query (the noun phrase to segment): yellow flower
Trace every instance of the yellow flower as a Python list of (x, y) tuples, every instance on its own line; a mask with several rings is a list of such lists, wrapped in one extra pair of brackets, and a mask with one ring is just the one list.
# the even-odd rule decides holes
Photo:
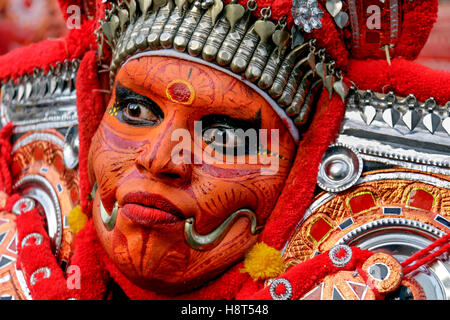
[(284, 260), (281, 256), (281, 252), (269, 246), (262, 242), (261, 242), (254, 245), (247, 253), (244, 262), (244, 269), (241, 269), (241, 272), (247, 272), (251, 276), (254, 281), (267, 279), (276, 277), (285, 271), (285, 267)]
[(75, 207), (74, 207), (71, 212), (70, 212), (68, 217), (68, 221), (70, 228), (74, 234), (77, 234), (85, 225), (88, 219), (88, 218), (82, 211), (80, 206), (79, 205)]

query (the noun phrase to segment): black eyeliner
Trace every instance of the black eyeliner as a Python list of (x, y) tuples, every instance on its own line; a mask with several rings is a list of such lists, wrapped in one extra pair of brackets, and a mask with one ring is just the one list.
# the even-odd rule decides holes
[(162, 119), (164, 115), (161, 109), (154, 101), (149, 98), (138, 93), (124, 86), (118, 82), (115, 89), (115, 97), (116, 105), (124, 107), (122, 102), (137, 102), (141, 103), (150, 108), (150, 109), (154, 114)]
[[(229, 126), (233, 129), (236, 130), (240, 129), (244, 131), (251, 129), (258, 131), (261, 127), (261, 110), (258, 110), (254, 118), (248, 119), (240, 119), (221, 114), (214, 114), (205, 116), (201, 118), (203, 129), (204, 127), (202, 134), (207, 130), (211, 128), (212, 125), (217, 124), (221, 124)], [(252, 154), (250, 151), (258, 152), (257, 147), (259, 144), (259, 136), (257, 133), (256, 138), (255, 145), (251, 146), (247, 140), (247, 138), (244, 142), (244, 154), (247, 155)], [(231, 152), (237, 156), (239, 148), (238, 146), (230, 148), (225, 146), (220, 150), (216, 149), (223, 154), (228, 154)], [(212, 142), (206, 142), (209, 146)]]
[(261, 110), (259, 110), (253, 118), (247, 119), (243, 119), (235, 118), (225, 115), (219, 114), (215, 114), (207, 115), (201, 118), (202, 124), (204, 128), (208, 127), (216, 123), (222, 123), (230, 126), (236, 129), (242, 129), (244, 130), (253, 129), (257, 130), (261, 128)]

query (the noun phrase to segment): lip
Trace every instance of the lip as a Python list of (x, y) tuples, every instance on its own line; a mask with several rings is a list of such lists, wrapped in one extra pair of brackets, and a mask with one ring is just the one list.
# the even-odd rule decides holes
[(149, 227), (169, 225), (182, 221), (184, 217), (181, 212), (175, 205), (165, 198), (159, 195), (145, 192), (134, 192), (126, 195), (123, 199), (123, 204), (121, 210), (121, 214), (123, 215), (134, 223), (145, 227)]

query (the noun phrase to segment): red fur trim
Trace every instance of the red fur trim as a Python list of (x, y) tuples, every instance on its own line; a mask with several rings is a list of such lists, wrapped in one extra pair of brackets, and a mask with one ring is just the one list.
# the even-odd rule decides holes
[(10, 139), (12, 134), (13, 126), (11, 122), (10, 122), (0, 130), (0, 190), (8, 194), (11, 194), (12, 188), (12, 181), (10, 168), (11, 160), (11, 146)]
[(68, 13), (67, 10), (69, 6), (74, 5), (75, 5), (81, 8), (81, 6), (82, 0), (58, 0), (59, 5), (65, 21), (68, 17)]
[(402, 3), (402, 9), (403, 13), (401, 31), (399, 40), (395, 49), (395, 55), (398, 57), (403, 57), (411, 60), (416, 59), (426, 42), (433, 26), (437, 18), (438, 4), (438, 0), (424, 0), (416, 1), (404, 0)]
[[(58, 264), (52, 251), (49, 238), (43, 226), (44, 219), (35, 208), (29, 212), (23, 213), (17, 218), (17, 223), (19, 250), (19, 256), (18, 265), (22, 266), (32, 297), (36, 300), (55, 300), (72, 298), (81, 299), (103, 299), (105, 295), (107, 284), (110, 279), (99, 256), (103, 249), (98, 241), (92, 221), (91, 219), (86, 226), (76, 237), (75, 243), (76, 248), (69, 268), (78, 267), (78, 272), (76, 276), (80, 276), (79, 287), (74, 283), (69, 283), (70, 278), (66, 279), (65, 275)], [(43, 280), (42, 278), (33, 285), (30, 282), (30, 278), (33, 272), (44, 267), (51, 269), (51, 274), (49, 278)], [(23, 247), (21, 245), (23, 238), (32, 233), (39, 233), (43, 238), (42, 244), (36, 244), (31, 239), (27, 241), (27, 245)]]
[[(362, 250), (357, 247), (352, 247), (352, 259), (343, 267), (338, 267), (333, 264), (328, 255), (329, 251), (328, 251), (317, 256), (312, 259), (305, 261), (291, 268), (286, 272), (277, 278), (283, 278), (289, 281), (292, 287), (292, 300), (296, 300), (302, 297), (322, 281), (326, 276), (334, 274), (340, 271), (352, 271), (363, 265), (363, 264), (373, 253), (367, 250)], [(264, 288), (253, 294), (252, 293), (256, 286), (247, 285), (247, 291), (241, 291), (236, 298), (241, 299), (272, 300), (269, 290), (270, 286)]]
[[(413, 93), (419, 100), (423, 101), (430, 97), (434, 97), (438, 103), (442, 105), (450, 100), (450, 72), (434, 70), (428, 67), (420, 65), (414, 62), (399, 58), (393, 59), (390, 67), (385, 60), (350, 60), (348, 71), (346, 75), (356, 84), (359, 89), (370, 89), (377, 92), (382, 92), (386, 93), (391, 90), (396, 94), (400, 96), (406, 96)], [(366, 76), (370, 73), (370, 77)]]
[(335, 94), (330, 102), (328, 92), (324, 89), (318, 103), (312, 124), (308, 129), (299, 145), (296, 157), (284, 188), (271, 215), (270, 216), (261, 235), (260, 240), (277, 249), (281, 249), (302, 217), (313, 198), (313, 194), (316, 184), (318, 169), (320, 163), (323, 155), (336, 136), (345, 111), (345, 107), (341, 99)]
[(109, 275), (106, 270), (101, 257), (103, 249), (98, 239), (92, 219), (90, 219), (82, 230), (77, 234), (74, 242), (75, 250), (71, 260), (71, 266), (78, 266), (81, 271), (81, 284), (80, 289), (76, 289), (71, 290), (71, 295), (80, 300), (96, 300), (103, 299), (105, 296), (107, 288), (107, 284), (110, 279)]
[[(64, 275), (61, 269), (57, 263), (51, 249), (50, 240), (43, 226), (43, 219), (36, 208), (17, 217), (17, 226), (19, 250), (19, 257), (25, 277), (33, 299), (38, 300), (68, 299), (70, 297)], [(51, 273), (48, 278), (43, 278), (41, 273), (39, 279), (34, 285), (30, 283), (30, 278), (35, 271), (44, 267), (50, 268)], [(27, 241), (27, 245), (22, 248), (22, 241), (24, 237), (32, 233), (39, 233), (43, 238), (42, 243), (38, 245), (31, 240)]]
[(96, 37), (94, 33), (96, 26), (96, 22), (93, 20), (88, 20), (83, 22), (80, 28), (76, 28), (71, 30), (68, 35), (65, 39), (65, 46), (68, 59), (72, 59), (76, 58), (81, 59), (84, 54), (88, 51), (96, 48)]
[(104, 100), (101, 92), (97, 91), (100, 87), (97, 71), (97, 63), (95, 51), (89, 51), (84, 57), (80, 65), (77, 76), (77, 107), (79, 123), (79, 137), (80, 141), (79, 160), (80, 188), (80, 193), (81, 205), (83, 213), (91, 212), (88, 200), (88, 195), (91, 191), (91, 187), (88, 174), (88, 156), (91, 140), (103, 116), (105, 108)]
[(26, 73), (31, 73), (34, 68), (48, 67), (49, 65), (53, 65), (67, 58), (65, 50), (65, 40), (47, 40), (34, 44), (13, 50), (5, 55), (0, 57), (0, 79), (16, 78)]

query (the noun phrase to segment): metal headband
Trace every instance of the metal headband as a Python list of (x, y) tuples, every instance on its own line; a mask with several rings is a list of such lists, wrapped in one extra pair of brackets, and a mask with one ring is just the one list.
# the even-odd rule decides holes
[(334, 90), (344, 100), (348, 92), (340, 71), (334, 69), (334, 61), (326, 61), (325, 50), (316, 48), (314, 39), (304, 42), (304, 38), (298, 27), (294, 26), (291, 30), (287, 30), (286, 17), (281, 18), (276, 24), (269, 20), (271, 13), (270, 7), (260, 9), (261, 18), (256, 18), (253, 12), (257, 9), (256, 0), (249, 0), (246, 8), (232, 1), (225, 7), (221, 0), (207, 0), (191, 2), (183, 0), (124, 0), (117, 4), (113, 4), (105, 13), (105, 19), (100, 21), (100, 26), (97, 31), (98, 55), (102, 64), (104, 44), (108, 45), (112, 52), (112, 59), (108, 68), (112, 85), (117, 71), (128, 58), (142, 52), (169, 50), (176, 52), (182, 52), (238, 75), (268, 95), (292, 121), (297, 128), (306, 126), (314, 107), (314, 103), (323, 85), (329, 92), (330, 98)]

